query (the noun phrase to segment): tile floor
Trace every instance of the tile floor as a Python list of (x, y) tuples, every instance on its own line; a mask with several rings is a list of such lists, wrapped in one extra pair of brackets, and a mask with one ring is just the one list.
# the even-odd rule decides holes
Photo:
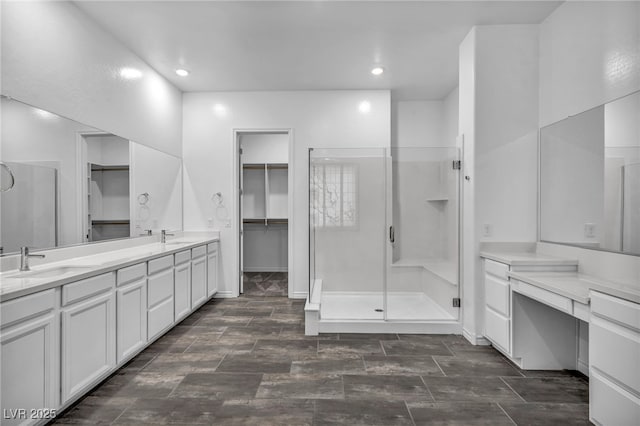
[(297, 425), (573, 425), (588, 424), (588, 382), (584, 376), (570, 372), (519, 371), (492, 348), (472, 346), (461, 337), (452, 335), (330, 334), (311, 337), (304, 335), (303, 301), (263, 295), (269, 290), (262, 288), (237, 299), (217, 299), (207, 303), (104, 382), (58, 419), (56, 424), (132, 424)]

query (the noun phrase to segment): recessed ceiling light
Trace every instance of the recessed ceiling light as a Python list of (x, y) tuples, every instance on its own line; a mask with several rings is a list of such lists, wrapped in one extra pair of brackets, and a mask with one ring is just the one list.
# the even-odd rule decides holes
[(125, 79), (137, 79), (141, 77), (142, 77), (142, 73), (140, 70), (133, 68), (122, 68), (120, 71), (120, 76)]
[(185, 77), (189, 75), (190, 73), (188, 70), (184, 69), (176, 69), (175, 72), (178, 76)]
[(382, 75), (384, 72), (384, 68), (382, 67), (374, 67), (373, 69), (372, 67), (371, 74), (372, 74), (376, 76)]

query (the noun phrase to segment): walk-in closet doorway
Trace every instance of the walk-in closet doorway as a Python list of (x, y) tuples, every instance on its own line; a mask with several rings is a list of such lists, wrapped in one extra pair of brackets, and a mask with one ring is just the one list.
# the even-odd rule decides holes
[(290, 171), (292, 145), (291, 130), (235, 130), (237, 180), (238, 242), (238, 294), (244, 293), (261, 296), (291, 296), (293, 290), (288, 278), (292, 275), (292, 254), (290, 249), (292, 237), (290, 222), (293, 208), (292, 196), (290, 192), (292, 175)]

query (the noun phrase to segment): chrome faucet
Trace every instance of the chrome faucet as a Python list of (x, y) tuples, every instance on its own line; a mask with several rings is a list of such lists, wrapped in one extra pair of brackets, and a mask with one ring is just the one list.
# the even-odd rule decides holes
[(30, 254), (29, 252), (29, 248), (27, 247), (21, 247), (21, 252), (20, 267), (19, 271), (28, 271), (30, 270), (29, 263), (29, 258), (32, 257), (43, 258), (46, 256), (43, 254)]
[(166, 233), (168, 232), (164, 229), (162, 229), (161, 232), (161, 243), (166, 243), (166, 237), (169, 236), (173, 236), (176, 234)]
[(143, 236), (152, 236), (152, 229), (148, 229), (144, 230), (144, 233), (140, 234), (138, 235)]

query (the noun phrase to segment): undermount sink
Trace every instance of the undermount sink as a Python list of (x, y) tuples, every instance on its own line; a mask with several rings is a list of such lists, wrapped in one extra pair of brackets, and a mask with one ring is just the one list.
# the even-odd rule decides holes
[(51, 278), (71, 273), (78, 274), (89, 271), (95, 268), (95, 266), (86, 266), (65, 265), (57, 267), (40, 270), (22, 271), (9, 275), (9, 277), (14, 278)]

